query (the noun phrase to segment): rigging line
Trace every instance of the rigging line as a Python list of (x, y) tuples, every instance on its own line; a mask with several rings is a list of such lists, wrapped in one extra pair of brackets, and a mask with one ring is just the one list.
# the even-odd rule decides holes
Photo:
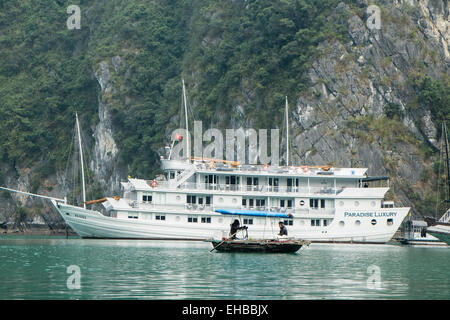
[[(437, 182), (437, 199), (435, 209), (435, 218), (437, 218), (438, 217), (440, 201), (440, 187), (441, 171), (441, 167), (443, 159), (443, 131), (442, 129), (441, 140), (440, 150), (439, 157), (438, 175)], [(443, 130), (443, 126), (442, 124), (442, 128)]]
[(71, 157), (73, 145), (74, 129), (73, 127), (71, 137), (72, 142), (70, 144), (69, 142), (69, 147), (68, 156), (66, 162), (66, 167), (64, 172), (63, 181), (63, 188), (66, 188), (67, 186), (66, 184), (67, 180), (69, 167), (69, 163), (71, 163)]
[[(444, 124), (445, 136), (444, 134), (445, 142), (446, 156), (447, 174), (446, 178), (447, 182), (447, 195), (446, 200), (449, 200), (450, 196), (450, 174), (449, 155), (448, 140), (447, 127), (445, 121)], [(447, 206), (446, 207), (447, 209)]]

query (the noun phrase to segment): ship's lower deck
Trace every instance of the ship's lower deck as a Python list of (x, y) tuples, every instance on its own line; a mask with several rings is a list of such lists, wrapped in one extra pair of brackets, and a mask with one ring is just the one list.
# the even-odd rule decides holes
[[(247, 225), (250, 239), (266, 239), (276, 237), (279, 231), (278, 224), (280, 218), (256, 217), (233, 215), (222, 215), (218, 213), (211, 213), (207, 215), (201, 212), (184, 211), (159, 213), (155, 211), (150, 212), (149, 219), (139, 219), (134, 210), (125, 218), (120, 218), (105, 216), (98, 212), (60, 203), (53, 202), (58, 211), (71, 228), (82, 237), (87, 238), (163, 239), (205, 240), (213, 238), (218, 239), (228, 235), (231, 223), (236, 219), (240, 220), (241, 225)], [(290, 219), (284, 219), (290, 237), (317, 242), (385, 243), (390, 240), (409, 211), (409, 208), (391, 208), (377, 211), (364, 211), (352, 212), (344, 210), (337, 210), (332, 217), (328, 214), (322, 216), (318, 214), (311, 217), (294, 217)]]

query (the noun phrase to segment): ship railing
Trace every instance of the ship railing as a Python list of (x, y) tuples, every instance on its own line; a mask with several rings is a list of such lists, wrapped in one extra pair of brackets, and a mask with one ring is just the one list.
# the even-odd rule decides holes
[(277, 193), (307, 194), (328, 195), (336, 195), (342, 192), (346, 187), (340, 187), (336, 188), (330, 187), (305, 187), (277, 186), (255, 185), (239, 185), (227, 184), (191, 183), (184, 183), (179, 185), (178, 189), (185, 190), (219, 191), (252, 192)]
[(135, 206), (134, 208), (147, 209), (157, 209), (161, 211), (182, 210), (192, 211), (199, 212), (215, 212), (216, 209), (230, 209), (253, 210), (258, 211), (277, 212), (296, 215), (324, 215), (322, 214), (330, 215), (334, 215), (334, 209), (314, 208), (296, 208), (290, 207), (286, 208), (273, 206), (254, 206), (250, 207), (240, 206), (238, 207), (234, 206), (218, 205), (220, 206), (201, 204), (156, 204), (148, 202), (142, 202), (132, 201)]

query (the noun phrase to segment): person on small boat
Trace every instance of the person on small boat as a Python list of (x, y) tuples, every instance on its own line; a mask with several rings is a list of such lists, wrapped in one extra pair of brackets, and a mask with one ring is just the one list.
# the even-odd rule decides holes
[(230, 239), (232, 240), (237, 239), (236, 234), (239, 230), (244, 230), (248, 228), (249, 227), (245, 227), (247, 226), (240, 227), (240, 223), (239, 220), (236, 219), (231, 225), (230, 236), (231, 236)]
[(287, 228), (284, 226), (284, 222), (283, 221), (279, 221), (280, 233), (277, 235), (282, 236), (287, 236), (288, 234)]

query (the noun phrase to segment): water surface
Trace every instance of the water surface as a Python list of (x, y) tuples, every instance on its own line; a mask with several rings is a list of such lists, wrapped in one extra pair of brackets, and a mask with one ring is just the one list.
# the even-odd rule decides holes
[[(391, 245), (313, 244), (294, 254), (227, 253), (209, 252), (212, 247), (210, 243), (200, 242), (117, 240), (88, 240), (75, 238), (32, 236), (0, 236), (0, 299), (272, 299), (276, 300), (287, 299), (450, 299), (450, 247), (411, 247)], [(67, 268), (72, 265), (78, 266), (81, 274), (80, 289), (68, 289), (67, 280), (71, 275), (67, 273)], [(379, 277), (367, 272), (370, 266), (379, 270)]]

